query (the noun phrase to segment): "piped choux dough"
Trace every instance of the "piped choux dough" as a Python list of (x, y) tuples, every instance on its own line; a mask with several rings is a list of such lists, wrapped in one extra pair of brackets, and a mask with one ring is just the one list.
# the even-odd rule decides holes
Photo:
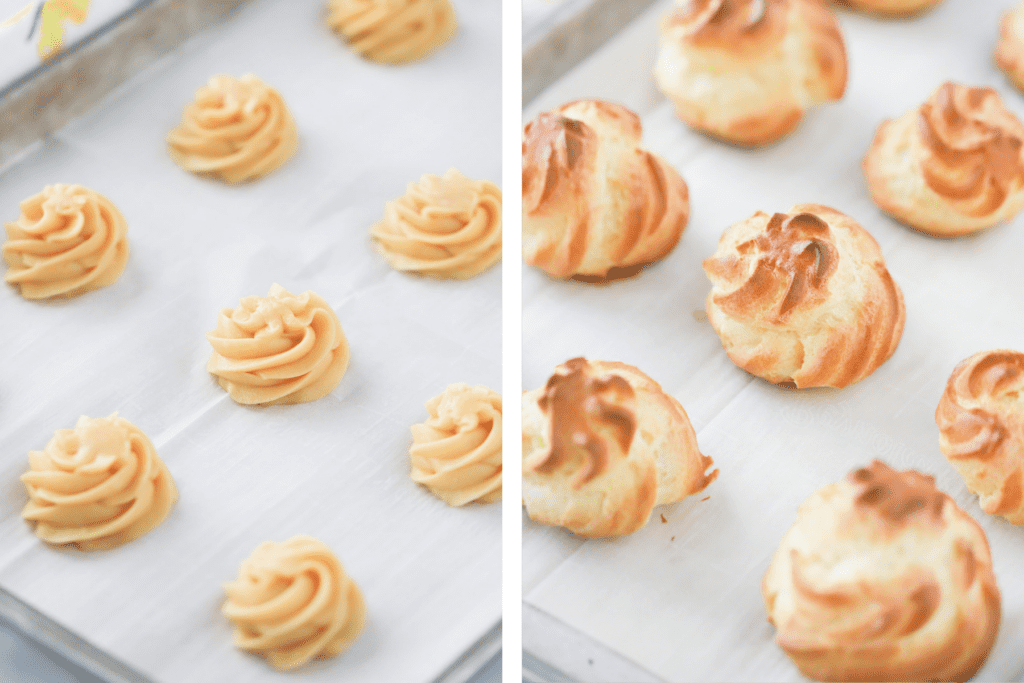
[(355, 52), (371, 61), (392, 64), (403, 64), (423, 58), (451, 40), (457, 28), (456, 14), (450, 0), (328, 0), (328, 22), (334, 32), (344, 39)]

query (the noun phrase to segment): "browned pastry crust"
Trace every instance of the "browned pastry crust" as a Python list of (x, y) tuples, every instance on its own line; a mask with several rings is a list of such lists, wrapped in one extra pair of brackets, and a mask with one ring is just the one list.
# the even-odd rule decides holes
[(895, 18), (915, 16), (937, 5), (942, 0), (835, 0), (839, 4), (857, 10), (883, 17), (891, 17)]
[(892, 355), (901, 337), (905, 316), (902, 293), (889, 274), (876, 241), (853, 219), (831, 208), (815, 204), (801, 204), (770, 216), (762, 211), (726, 230), (713, 257), (704, 261), (704, 269), (714, 286), (707, 300), (708, 316), (730, 358), (741, 368), (768, 381), (800, 387), (830, 386), (839, 388), (862, 380)]
[(635, 275), (643, 266), (662, 260), (675, 246), (686, 225), (689, 213), (688, 188), (679, 174), (661, 158), (640, 148), (642, 129), (639, 117), (623, 106), (601, 101), (579, 100), (540, 115), (525, 127), (523, 146), (523, 249), (526, 262), (560, 278), (574, 277), (591, 282)]
[(672, 101), (680, 118), (690, 126), (727, 141), (746, 146), (758, 146), (777, 140), (794, 130), (807, 108), (843, 97), (847, 79), (846, 48), (836, 19), (821, 0), (680, 0), (677, 8), (663, 19), (661, 26), (661, 46), (654, 75), (661, 91)]
[(1024, 353), (1010, 350), (994, 350), (977, 353), (957, 365), (949, 379), (936, 411), (935, 418), (940, 431), (940, 448), (949, 461), (960, 473), (970, 490), (979, 495), (981, 507), (986, 513), (1001, 516), (1015, 524), (1024, 525)]
[(1013, 217), (1024, 205), (1024, 160), (1021, 153), (1024, 142), (1024, 125), (1004, 107), (998, 94), (990, 88), (976, 88), (947, 82), (934, 92), (922, 106), (881, 125), (864, 160), (864, 170), (871, 196), (882, 209), (910, 227), (934, 236), (951, 237), (976, 232)]
[(655, 505), (670, 503), (702, 490), (716, 478), (719, 471), (705, 472), (714, 462), (699, 452), (694, 431), (684, 410), (674, 398), (664, 392), (658, 384), (636, 368), (619, 362), (590, 361), (577, 357), (559, 366), (544, 388), (523, 394), (523, 501), (531, 518), (541, 523), (564, 527), (583, 537), (596, 537), (630, 534), (646, 524)]
[(800, 507), (797, 521), (783, 539), (761, 584), (770, 623), (778, 627), (777, 641), (807, 678), (826, 681), (966, 681), (980, 669), (995, 641), (1001, 616), (1001, 602), (993, 571), (987, 538), (977, 523), (934, 485), (934, 478), (912, 470), (899, 472), (876, 460), (868, 467), (855, 470), (843, 480), (820, 489)]
[(1000, 34), (995, 55), (995, 61), (1004, 71), (1018, 89), (1024, 92), (1024, 3), (1021, 3), (1003, 16), (1000, 26)]

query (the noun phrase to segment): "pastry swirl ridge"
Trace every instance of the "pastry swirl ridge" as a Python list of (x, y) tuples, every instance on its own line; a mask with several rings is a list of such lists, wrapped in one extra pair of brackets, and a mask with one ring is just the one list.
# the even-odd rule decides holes
[(425, 405), (430, 416), (424, 423), (412, 425), (413, 444), (410, 450), (413, 481), (423, 484), (433, 493), (451, 506), (461, 506), (471, 502), (490, 503), (502, 500), (502, 402), (500, 394), (482, 385), (473, 386), (463, 383), (448, 385), (443, 393), (430, 399)]
[(370, 61), (394, 64), (402, 64), (422, 58), (450, 40), (454, 34), (457, 26), (455, 11), (450, 0), (330, 0), (328, 22), (334, 31), (346, 41), (354, 51)]
[(21, 213), (17, 221), (5, 223), (8, 238), (1, 249), (9, 268), (4, 281), (16, 286), (24, 298), (71, 297), (112, 284), (123, 273), (129, 254), (126, 220), (115, 205), (103, 195), (78, 185), (57, 184), (47, 186), (39, 193), (20, 202)]
[(1006, 73), (1018, 90), (1024, 92), (1024, 2), (1020, 2), (1004, 15), (1000, 24), (1000, 33), (995, 56), (995, 60), (999, 67)]
[(595, 537), (630, 534), (646, 525), (654, 506), (675, 502), (702, 490), (716, 478), (719, 470), (707, 471), (714, 462), (699, 452), (692, 426), (683, 408), (653, 380), (631, 365), (574, 358), (557, 367), (545, 388), (523, 394), (523, 501), (532, 520), (566, 528), (580, 536)]
[(384, 219), (371, 228), (371, 234), (392, 268), (437, 277), (467, 279), (483, 272), (500, 260), (502, 248), (501, 190), (487, 180), (474, 181), (451, 168), (444, 176), (424, 175), (418, 183), (409, 183), (405, 196), (386, 203)]
[(937, 5), (942, 0), (835, 0), (839, 3), (853, 9), (862, 11), (882, 17), (909, 17), (925, 11)]
[(314, 658), (333, 657), (347, 649), (362, 630), (366, 621), (365, 603), (358, 587), (329, 548), (316, 539), (306, 536), (297, 536), (283, 543), (267, 542), (258, 546), (251, 556), (242, 562), (237, 580), (224, 585), (227, 598), (221, 611), (235, 624), (234, 644), (242, 650), (264, 655), (275, 668), (283, 670), (293, 669)]
[(131, 541), (147, 533), (164, 521), (178, 496), (176, 487), (167, 468), (144, 433), (128, 421), (115, 414), (107, 418), (80, 417), (74, 429), (59, 429), (43, 450), (29, 452), (30, 471), (21, 476), (31, 498), (21, 513), (25, 520), (35, 523), (35, 534), (47, 543), (72, 544), (85, 551), (106, 550)]
[(901, 337), (905, 316), (902, 293), (889, 274), (876, 241), (847, 215), (821, 205), (800, 203), (785, 213), (767, 214), (761, 211), (725, 230), (714, 256), (704, 261), (704, 268), (713, 286), (707, 300), (707, 314), (729, 357), (741, 368), (770, 382), (801, 387), (820, 386), (843, 387), (865, 378), (892, 355)]
[(996, 91), (989, 88), (976, 88), (948, 82), (937, 89), (921, 107), (880, 126), (864, 162), (864, 170), (872, 198), (881, 208), (912, 228), (932, 235), (951, 237), (978, 231), (1013, 217), (1024, 205), (1024, 125), (1005, 109)]
[(800, 507), (796, 523), (783, 538), (763, 580), (762, 591), (770, 621), (778, 630), (777, 641), (806, 677), (821, 681), (967, 680), (978, 671), (994, 644), (1001, 616), (1001, 600), (993, 572), (988, 542), (981, 528), (946, 495), (934, 487), (934, 478), (912, 470), (900, 472), (877, 460), (867, 467), (856, 470), (841, 481), (821, 488)]
[(581, 99), (540, 115), (525, 126), (523, 146), (523, 247), (525, 261), (556, 277), (600, 281), (633, 275), (646, 265), (659, 261), (675, 247), (689, 219), (689, 191), (680, 174), (660, 157), (640, 148), (642, 129), (639, 116), (619, 104)]
[(235, 309), (221, 309), (216, 328), (206, 336), (214, 349), (206, 367), (236, 402), (248, 405), (294, 404), (316, 400), (328, 394), (338, 385), (348, 366), (350, 356), (348, 343), (336, 314), (322, 298), (312, 292), (294, 295), (275, 283), (267, 297), (246, 296)]
[(940, 448), (949, 461), (961, 474), (970, 490), (979, 495), (982, 510), (989, 514), (1002, 516), (1013, 524), (1024, 525), (1024, 353), (1010, 350), (991, 350), (977, 353), (957, 365), (949, 379), (936, 411), (935, 418), (940, 431)]
[(795, 129), (807, 108), (843, 97), (847, 79), (846, 47), (834, 15), (818, 0), (683, 0), (661, 23), (661, 45), (654, 73), (658, 87), (674, 105), (678, 116), (691, 127), (736, 144), (755, 147), (777, 140)]
[(167, 136), (171, 156), (180, 167), (193, 173), (210, 175), (230, 183), (238, 183), (263, 177), (280, 167), (294, 155), (298, 147), (298, 132), (293, 118), (280, 94), (254, 75), (246, 74), (239, 78), (218, 74), (197, 91), (194, 101), (186, 108), (182, 123)]

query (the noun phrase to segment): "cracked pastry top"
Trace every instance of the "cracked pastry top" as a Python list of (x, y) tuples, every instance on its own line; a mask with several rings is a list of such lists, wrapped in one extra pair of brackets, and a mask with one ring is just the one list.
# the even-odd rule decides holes
[(678, 0), (676, 8), (661, 21), (661, 45), (654, 73), (658, 87), (673, 104), (680, 119), (693, 128), (738, 145), (759, 146), (782, 138), (796, 127), (808, 108), (843, 97), (847, 80), (847, 62), (845, 44), (836, 19), (821, 0)]
[(185, 110), (182, 123), (167, 136), (170, 154), (180, 167), (193, 173), (214, 177), (230, 183), (239, 183), (264, 177), (281, 166), (294, 155), (298, 147), (298, 132), (293, 118), (280, 94), (253, 74), (246, 74), (239, 78), (228, 75), (217, 75), (197, 91), (194, 100)]
[(453, 168), (443, 176), (424, 175), (418, 183), (410, 183), (404, 196), (386, 203), (384, 218), (372, 227), (371, 234), (391, 268), (439, 278), (467, 279), (484, 272), (500, 260), (502, 249), (502, 198), (500, 189), (487, 180), (472, 180)]
[(905, 680), (966, 681), (980, 669), (993, 645), (1000, 624), (1001, 600), (994, 576), (988, 542), (982, 529), (944, 493), (936, 489), (934, 478), (913, 470), (898, 471), (877, 460), (820, 489), (800, 506), (796, 522), (782, 539), (761, 584), (769, 621), (777, 630), (777, 642), (805, 676), (820, 681), (890, 681)]
[(1024, 525), (1024, 352), (1004, 349), (978, 352), (960, 363), (953, 370), (936, 410), (935, 417), (940, 433), (939, 444), (944, 455), (962, 476), (971, 492), (978, 494), (982, 510), (988, 514), (1002, 516), (1013, 524)]
[(17, 288), (23, 297), (30, 299), (74, 296), (112, 284), (124, 271), (128, 258), (127, 224), (123, 215), (111, 201), (95, 191), (73, 184), (48, 185), (39, 193), (20, 202), (21, 213), (16, 221), (6, 223), (7, 240), (1, 249), (8, 266), (5, 281)]
[(863, 164), (869, 191), (877, 206), (910, 227), (933, 236), (953, 237), (976, 232), (1013, 218), (1024, 205), (1024, 160), (1022, 156), (1024, 125), (1006, 109), (996, 91), (946, 82), (933, 93), (925, 103), (896, 119), (884, 122), (878, 129)]
[(640, 117), (622, 105), (594, 100), (579, 100), (540, 115), (525, 126), (522, 150), (523, 214), (523, 250), (525, 261), (555, 277), (597, 282), (631, 276), (645, 266), (663, 259), (676, 245), (689, 219), (688, 187), (677, 171), (660, 157), (640, 147), (642, 132)]
[(105, 418), (81, 417), (73, 429), (59, 429), (43, 450), (29, 452), (30, 471), (21, 476), (31, 498), (22, 511), (23, 519), (35, 524), (35, 533), (40, 539), (53, 544), (72, 544), (85, 551), (106, 550), (134, 540), (154, 529), (167, 517), (178, 495), (173, 479), (148, 437), (134, 425), (115, 414)]
[(449, 0), (328, 0), (328, 24), (358, 54), (371, 61), (392, 64), (402, 64), (417, 60), (433, 52), (452, 38), (458, 26), (454, 8)]
[(888, 272), (878, 244), (858, 223), (836, 210), (817, 204), (798, 204), (785, 213), (768, 214), (761, 212), (728, 228), (721, 237), (716, 253), (702, 264), (713, 286), (706, 303), (709, 318), (731, 360), (744, 370), (771, 382), (799, 387), (843, 387), (864, 379), (893, 354), (903, 333), (905, 311), (902, 293)]
[(693, 427), (681, 405), (648, 376), (633, 366), (621, 363), (574, 358), (557, 367), (545, 387), (523, 394), (523, 501), (531, 520), (564, 528), (586, 538), (630, 534), (645, 526), (655, 506), (672, 503), (705, 489), (718, 476), (718, 469), (708, 472), (714, 461), (699, 451)]
[(322, 298), (310, 291), (295, 296), (277, 284), (273, 284), (267, 297), (246, 296), (235, 309), (224, 308), (219, 314), (216, 328), (206, 335), (213, 349), (206, 368), (237, 403), (248, 405), (296, 404), (320, 399), (335, 389), (347, 369), (350, 357), (349, 346), (336, 314)]

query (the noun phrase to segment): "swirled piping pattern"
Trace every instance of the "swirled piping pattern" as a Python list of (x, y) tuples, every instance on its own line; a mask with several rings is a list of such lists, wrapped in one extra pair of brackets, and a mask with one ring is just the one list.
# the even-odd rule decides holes
[(1001, 612), (1000, 596), (992, 569), (988, 543), (980, 527), (947, 496), (935, 488), (933, 478), (912, 470), (899, 472), (876, 460), (870, 466), (858, 469), (841, 482), (824, 487), (801, 506), (797, 522), (783, 539), (761, 585), (770, 621), (778, 628), (777, 642), (807, 677), (823, 681), (875, 680), (968, 680), (980, 668), (994, 643)]
[(177, 164), (190, 172), (212, 176), (230, 183), (238, 183), (263, 177), (280, 167), (294, 155), (298, 147), (298, 132), (293, 118), (280, 94), (254, 75), (246, 74), (240, 78), (224, 75), (215, 76), (204, 86), (197, 91), (194, 101), (186, 108), (182, 123), (167, 136), (170, 154)]
[(979, 495), (981, 507), (986, 513), (1002, 516), (1014, 524), (1024, 524), (1024, 354), (1009, 349), (980, 352), (959, 363), (951, 375), (936, 410), (935, 419), (940, 431), (940, 449), (964, 478), (969, 489)]
[(368, 60), (392, 64), (401, 64), (419, 59), (431, 53), (451, 39), (457, 27), (455, 11), (449, 0), (330, 0), (328, 21), (333, 30), (346, 41), (353, 50)]
[(127, 224), (123, 215), (109, 199), (80, 185), (56, 184), (45, 187), (43, 191), (21, 202), (18, 221), (5, 223), (8, 238), (1, 249), (9, 268), (4, 280), (15, 286), (26, 299), (74, 296), (112, 284), (124, 271), (128, 258)]
[(363, 629), (366, 621), (366, 609), (360, 590), (328, 547), (316, 539), (306, 536), (299, 536), (282, 543), (268, 542), (261, 544), (241, 565), (238, 577), (224, 586), (227, 597), (221, 612), (234, 623), (234, 644), (240, 649), (265, 656), (275, 668), (283, 670), (295, 669), (311, 659), (337, 656), (348, 648)]
[(413, 444), (410, 450), (413, 481), (425, 485), (430, 491), (450, 505), (461, 506), (471, 502), (487, 503), (500, 501), (502, 497), (502, 403), (500, 394), (482, 385), (473, 386), (463, 383), (451, 384), (444, 392), (428, 401), (426, 407), (430, 417), (423, 423), (412, 426)]
[(902, 294), (889, 275), (876, 242), (856, 223), (833, 209), (818, 205), (797, 205), (788, 213), (765, 214), (761, 212), (725, 231), (716, 254), (704, 262), (704, 269), (714, 285), (707, 302), (709, 317), (732, 360), (747, 371), (776, 383), (794, 383), (797, 387), (814, 386), (842, 387), (865, 378), (894, 352), (902, 333), (905, 313)]
[(639, 117), (623, 106), (606, 102), (581, 100), (564, 105), (553, 112), (542, 113), (525, 127), (522, 154), (524, 256), (527, 262), (557, 277), (576, 277), (593, 281), (626, 277), (665, 257), (676, 245), (689, 219), (689, 190), (680, 175), (660, 157), (640, 148), (642, 129)]
[(266, 297), (251, 296), (243, 298), (236, 309), (222, 309), (215, 329), (206, 336), (213, 348), (207, 367), (235, 402), (248, 405), (293, 404), (316, 400), (328, 394), (338, 385), (348, 366), (350, 356), (348, 343), (336, 314), (322, 298), (312, 292), (294, 295), (275, 283)]
[(994, 212), (1003, 205), (1009, 194), (1024, 186), (1024, 161), (1021, 157), (1023, 128), (1015, 130), (1000, 125), (999, 117), (992, 114), (995, 109), (1004, 111), (995, 91), (989, 88), (974, 88), (947, 82), (937, 90), (921, 108), (918, 117), (920, 135), (928, 154), (921, 166), (925, 182), (929, 188), (955, 206), (958, 211), (967, 216), (984, 216)]
[(384, 218), (371, 228), (371, 234), (393, 269), (443, 278), (466, 279), (480, 274), (500, 260), (502, 248), (501, 190), (487, 180), (473, 181), (452, 168), (444, 176), (424, 175), (418, 183), (410, 183), (405, 195), (386, 204)]
[(80, 417), (74, 429), (59, 429), (43, 450), (29, 452), (30, 471), (21, 476), (31, 498), (21, 513), (26, 520), (35, 524), (35, 533), (40, 539), (53, 544), (73, 544), (83, 550), (106, 550), (134, 540), (155, 528), (165, 519), (178, 496), (176, 488), (169, 472), (148, 438), (134, 425), (115, 414), (107, 418)]

